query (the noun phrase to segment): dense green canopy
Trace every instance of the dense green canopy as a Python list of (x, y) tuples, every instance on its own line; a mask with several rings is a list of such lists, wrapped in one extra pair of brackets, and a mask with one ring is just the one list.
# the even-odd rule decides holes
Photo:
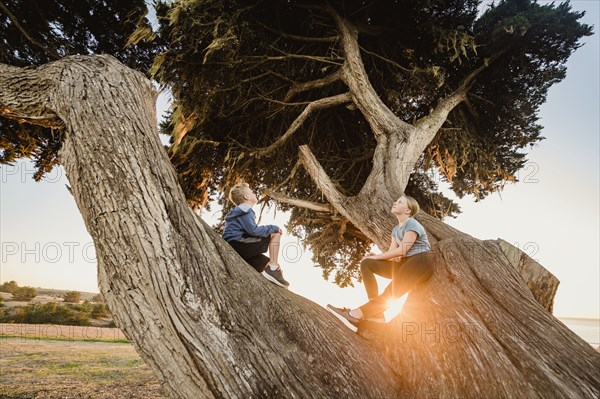
[[(113, 0), (0, 0), (0, 63), (21, 66), (40, 65), (69, 55), (80, 54), (111, 54), (130, 67), (146, 72), (151, 64), (156, 43), (151, 46), (142, 42), (131, 46), (126, 46), (132, 33), (138, 28), (145, 27), (147, 34), (151, 33), (145, 18), (147, 11), (144, 0), (121, 1)], [(38, 170), (34, 177), (38, 181), (58, 163), (56, 157), (61, 145), (59, 132), (54, 132), (49, 128), (20, 124), (5, 118), (0, 118), (0, 163), (11, 163), (20, 157), (34, 158)]]

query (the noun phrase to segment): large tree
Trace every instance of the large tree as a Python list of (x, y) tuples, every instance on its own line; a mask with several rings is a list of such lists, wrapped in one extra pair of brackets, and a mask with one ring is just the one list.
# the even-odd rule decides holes
[[(516, 180), (516, 174), (526, 161), (525, 149), (542, 139), (537, 114), (550, 86), (565, 77), (565, 61), (591, 29), (578, 21), (582, 14), (571, 10), (569, 4), (541, 5), (529, 0), (507, 0), (485, 8), (476, 0), (430, 1), (334, 1), (330, 5), (309, 1), (182, 1), (159, 5), (160, 37), (168, 44), (153, 64), (154, 77), (171, 89), (175, 99), (173, 114), (163, 130), (173, 136), (169, 153), (191, 207), (208, 207), (211, 199), (220, 198), (230, 184), (240, 178), (267, 191), (285, 209), (292, 209), (289, 229), (311, 247), (326, 277), (333, 273), (338, 284), (347, 285), (358, 273), (357, 263), (372, 242), (387, 249), (393, 219), (389, 214), (389, 204), (404, 191), (418, 199), (427, 213), (438, 218), (455, 215), (460, 209), (438, 192), (437, 182), (443, 178), (458, 196), (472, 195), (478, 200)], [(424, 221), (435, 237), (436, 227)]]
[(534, 298), (515, 266), (532, 261), (515, 252), (503, 253), (501, 244), (477, 240), (447, 227), (436, 232), (441, 239), (434, 248), (437, 269), (430, 283), (412, 291), (398, 322), (380, 330), (368, 329), (371, 341), (349, 331), (318, 305), (261, 279), (217, 234), (191, 211), (158, 135), (155, 113), (156, 94), (149, 79), (107, 56), (73, 56), (35, 68), (22, 68), (0, 64), (0, 114), (13, 120), (62, 128), (60, 158), (72, 188), (72, 192), (96, 248), (100, 289), (116, 321), (144, 359), (149, 364), (173, 398), (222, 397), (385, 398), (408, 397), (594, 397), (600, 394), (600, 354), (555, 318)]
[[(193, 153), (192, 130), (227, 111), (227, 102), (200, 102), (206, 107), (191, 119), (181, 99), (187, 92), (222, 95), (254, 81), (260, 89), (246, 98), (230, 97), (255, 118), (237, 119), (240, 126), (262, 125), (305, 126), (275, 104), (291, 100), (273, 98), (281, 70), (273, 69), (257, 75), (243, 75), (245, 69), (235, 70), (235, 41), (243, 48), (279, 45), (257, 36), (245, 43), (234, 28), (248, 26), (248, 21), (235, 19), (267, 3), (275, 12), (263, 24), (282, 17), (282, 27), (293, 28), (276, 3), (263, 2), (247, 7), (225, 2), (191, 2), (159, 7), (159, 15), (169, 14), (170, 29), (164, 24), (161, 36), (174, 38), (153, 68), (159, 74), (173, 61), (198, 65), (190, 71), (172, 69), (182, 86), (173, 86), (178, 103), (173, 120), (176, 137), (168, 157), (158, 139), (151, 82), (109, 56), (71, 57), (32, 69), (0, 64), (0, 115), (21, 122), (60, 130), (60, 162), (64, 165), (76, 201), (96, 246), (100, 289), (117, 322), (174, 397), (578, 397), (592, 397), (600, 392), (599, 355), (548, 312), (557, 283), (540, 266), (504, 242), (482, 242), (459, 232), (425, 214), (421, 216), (435, 242), (436, 272), (429, 283), (413, 291), (396, 323), (377, 329), (363, 329), (367, 341), (346, 330), (319, 306), (262, 280), (207, 226), (192, 213), (186, 203), (205, 199), (211, 189), (244, 173), (221, 174), (223, 161), (251, 159), (259, 177), (280, 171), (280, 188), (273, 195), (316, 212), (315, 217), (346, 226), (340, 234), (359, 247), (372, 240), (382, 246), (392, 221), (387, 217), (387, 202), (406, 189), (407, 175), (400, 166), (414, 166), (429, 143), (414, 138), (450, 122), (480, 136), (474, 112), (485, 119), (487, 114), (469, 101), (463, 119), (451, 119), (485, 73), (514, 49), (511, 43), (482, 61), (459, 43), (486, 46), (456, 27), (461, 63), (431, 70), (434, 81), (419, 60), (429, 54), (414, 55), (414, 78), (423, 90), (397, 99), (398, 109), (381, 92), (390, 84), (366, 74), (381, 68), (375, 59), (402, 65), (393, 59), (393, 46), (383, 46), (379, 54), (359, 43), (360, 36), (388, 30), (373, 17), (354, 20), (361, 10), (290, 3), (299, 19), (315, 29), (331, 29), (335, 38), (326, 37), (340, 68), (339, 76), (304, 81), (331, 91), (330, 83), (344, 91), (329, 93), (324, 101), (312, 97), (300, 80), (288, 82), (291, 99), (307, 107), (306, 115), (319, 110), (317, 129), (325, 117), (323, 132), (336, 133), (336, 121), (344, 134), (301, 141), (303, 128), (284, 136), (274, 128), (261, 131), (240, 128), (236, 136), (236, 118), (220, 118), (232, 131), (224, 142), (196, 131), (197, 145), (213, 144), (212, 174), (193, 166), (196, 157), (185, 158), (184, 148)], [(559, 41), (551, 49), (564, 55), (545, 65), (542, 59), (524, 53), (522, 62), (537, 60), (558, 78), (563, 74), (561, 61), (576, 47), (577, 38), (589, 31), (567, 7), (541, 7), (523, 1), (498, 5), (514, 23), (500, 26), (507, 34), (513, 31), (527, 39), (533, 25), (525, 16), (548, 15), (572, 28), (571, 37), (549, 24), (537, 28)], [(339, 176), (333, 160), (315, 144), (317, 139), (327, 146), (351, 149), (347, 142), (354, 139), (358, 157), (371, 158), (360, 173), (346, 165), (350, 175), (363, 176), (351, 185)], [(170, 30), (182, 22), (197, 3), (216, 20), (190, 20), (189, 36), (210, 25), (206, 48), (197, 43), (197, 56), (175, 52), (187, 43)], [(387, 13), (407, 23), (419, 17), (424, 24), (434, 16), (450, 24), (464, 3), (448, 10), (432, 1), (415, 8), (416, 14)], [(286, 179), (289, 171), (272, 157), (280, 143), (287, 157), (293, 142), (300, 147), (295, 178)], [(291, 53), (280, 56), (249, 55), (265, 62), (315, 59), (316, 55)], [(524, 146), (535, 136), (535, 111), (524, 126)], [(349, 113), (328, 116), (331, 102), (344, 104)], [(543, 97), (545, 91), (518, 74), (514, 78)], [(275, 106), (270, 115), (252, 107), (265, 99)], [(299, 31), (284, 31), (281, 36), (305, 42)], [(457, 86), (445, 88), (438, 100), (434, 91), (444, 87), (440, 75)], [(494, 117), (494, 127), (513, 115), (506, 110)], [(204, 177), (206, 190), (194, 196), (187, 185), (201, 186)], [(505, 90), (512, 93), (509, 77), (500, 68), (493, 73), (505, 77)], [(412, 118), (399, 117), (401, 107), (414, 109)], [(373, 55), (372, 65), (362, 58), (360, 46)], [(511, 7), (532, 11), (531, 15), (509, 14)], [(475, 95), (501, 105), (501, 96), (486, 98), (484, 92)], [(422, 51), (416, 46), (406, 48), (407, 58)], [(204, 59), (216, 77), (213, 81), (202, 65)], [(433, 188), (430, 181), (420, 178), (421, 189)], [(186, 196), (169, 161), (175, 162)], [(441, 29), (439, 34), (451, 39), (452, 28)], [(504, 127), (518, 132), (516, 119)], [(452, 152), (440, 143), (440, 156)], [(317, 67), (307, 64), (305, 73), (314, 73)], [(472, 138), (473, 154), (482, 153)], [(205, 85), (193, 80), (202, 74)], [(422, 105), (430, 97), (430, 111)], [(462, 143), (454, 157), (460, 160)], [(470, 28), (465, 15), (463, 30)], [(321, 193), (323, 201), (310, 197)], [(511, 145), (499, 146), (510, 153)]]

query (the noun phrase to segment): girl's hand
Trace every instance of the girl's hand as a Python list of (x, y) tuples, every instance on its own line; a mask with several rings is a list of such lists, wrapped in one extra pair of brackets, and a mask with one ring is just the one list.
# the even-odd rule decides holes
[(363, 258), (363, 259), (372, 258), (376, 256), (375, 254), (371, 253), (367, 253)]

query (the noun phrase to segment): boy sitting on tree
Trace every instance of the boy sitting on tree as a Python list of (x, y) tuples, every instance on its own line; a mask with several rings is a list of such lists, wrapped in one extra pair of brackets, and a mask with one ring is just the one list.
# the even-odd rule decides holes
[[(277, 225), (270, 225), (258, 226), (255, 220), (256, 216), (252, 208), (259, 200), (247, 183), (238, 183), (230, 190), (229, 198), (236, 206), (226, 215), (223, 237), (243, 259), (268, 280), (280, 286), (287, 288), (289, 284), (284, 278), (278, 262), (278, 252), (282, 231)], [(269, 258), (263, 254), (269, 251)]]

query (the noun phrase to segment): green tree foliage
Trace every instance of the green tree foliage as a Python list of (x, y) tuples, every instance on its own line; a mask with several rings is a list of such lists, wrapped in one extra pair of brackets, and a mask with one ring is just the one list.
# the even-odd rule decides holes
[[(0, 63), (22, 66), (43, 64), (68, 55), (81, 54), (111, 54), (130, 67), (146, 72), (154, 55), (152, 48), (148, 44), (131, 39), (137, 43), (127, 47), (131, 35), (137, 28), (141, 32), (151, 33), (145, 16), (147, 11), (144, 0), (121, 1), (113, 0), (0, 0)], [(20, 157), (33, 158), (37, 169), (33, 179), (39, 180), (58, 163), (57, 154), (60, 147), (60, 133), (58, 129), (21, 124), (4, 118), (0, 118), (0, 164), (10, 164)]]
[(5, 315), (3, 322), (23, 323), (32, 324), (50, 324), (71, 325), (86, 326), (90, 325), (89, 321), (92, 311), (91, 306), (77, 305), (63, 305), (53, 302), (49, 302), (44, 304), (40, 303), (31, 303), (24, 307), (20, 308), (14, 316), (9, 318)]
[(9, 312), (4, 308), (0, 306), (0, 322), (7, 323), (49, 324), (70, 325), (86, 326), (90, 325), (90, 319), (105, 318), (111, 317), (105, 304), (92, 304), (88, 302), (81, 304), (63, 304), (54, 302), (42, 303), (35, 302), (23, 307), (18, 307)]
[[(342, 82), (334, 77), (343, 63), (343, 52), (332, 16), (316, 1), (181, 0), (157, 5), (161, 37), (166, 49), (157, 56), (151, 71), (160, 83), (170, 88), (175, 99), (173, 112), (161, 128), (171, 136), (170, 156), (191, 206), (207, 208), (211, 199), (223, 199), (223, 189), (240, 178), (259, 188), (272, 187), (289, 196), (317, 202), (324, 200), (311, 180), (296, 163), (298, 145), (307, 143), (332, 179), (346, 196), (358, 193), (370, 171), (375, 139), (361, 113), (353, 105), (322, 109), (310, 117), (280, 149), (260, 158), (255, 151), (271, 144), (284, 134), (308, 103), (348, 91)], [(483, 6), (476, 0), (417, 0), (413, 1), (334, 1), (331, 6), (359, 29), (359, 42), (366, 71), (381, 100), (400, 118), (409, 123), (428, 114), (441, 98), (457, 89), (462, 81), (477, 69), (485, 67), (469, 88), (468, 99), (455, 108), (413, 169), (406, 191), (418, 199), (426, 211), (441, 218), (459, 212), (457, 206), (439, 193), (436, 176), (441, 176), (458, 196), (472, 195), (477, 201), (517, 180), (516, 173), (526, 162), (526, 150), (542, 140), (538, 109), (545, 100), (549, 87), (565, 77), (567, 59), (580, 45), (579, 38), (591, 34), (591, 27), (578, 22), (583, 14), (572, 11), (568, 4), (539, 4), (530, 0), (505, 0)], [(369, 243), (342, 219), (298, 208), (293, 209), (289, 228), (312, 246), (327, 275), (337, 267), (336, 281), (344, 286), (357, 271), (334, 265), (362, 257)], [(327, 242), (321, 239), (324, 230), (339, 238)], [(304, 82), (320, 83), (311, 90), (301, 90)]]
[(64, 300), (64, 302), (73, 303), (79, 303), (81, 299), (81, 293), (78, 291), (67, 291), (62, 297)]
[(105, 303), (100, 303), (98, 304), (94, 304), (92, 309), (91, 316), (92, 318), (96, 319), (101, 318), (105, 318), (110, 317), (110, 312), (109, 314), (108, 308)]
[(19, 287), (13, 295), (13, 300), (16, 301), (22, 301), (27, 302), (31, 300), (37, 296), (37, 291), (32, 287), (26, 286), (24, 287)]
[(10, 293), (14, 295), (19, 288), (17, 282), (13, 280), (13, 281), (4, 282), (0, 287), (0, 291)]
[(99, 293), (95, 295), (91, 298), (92, 303), (93, 302), (98, 303), (104, 303), (104, 299), (102, 295)]

